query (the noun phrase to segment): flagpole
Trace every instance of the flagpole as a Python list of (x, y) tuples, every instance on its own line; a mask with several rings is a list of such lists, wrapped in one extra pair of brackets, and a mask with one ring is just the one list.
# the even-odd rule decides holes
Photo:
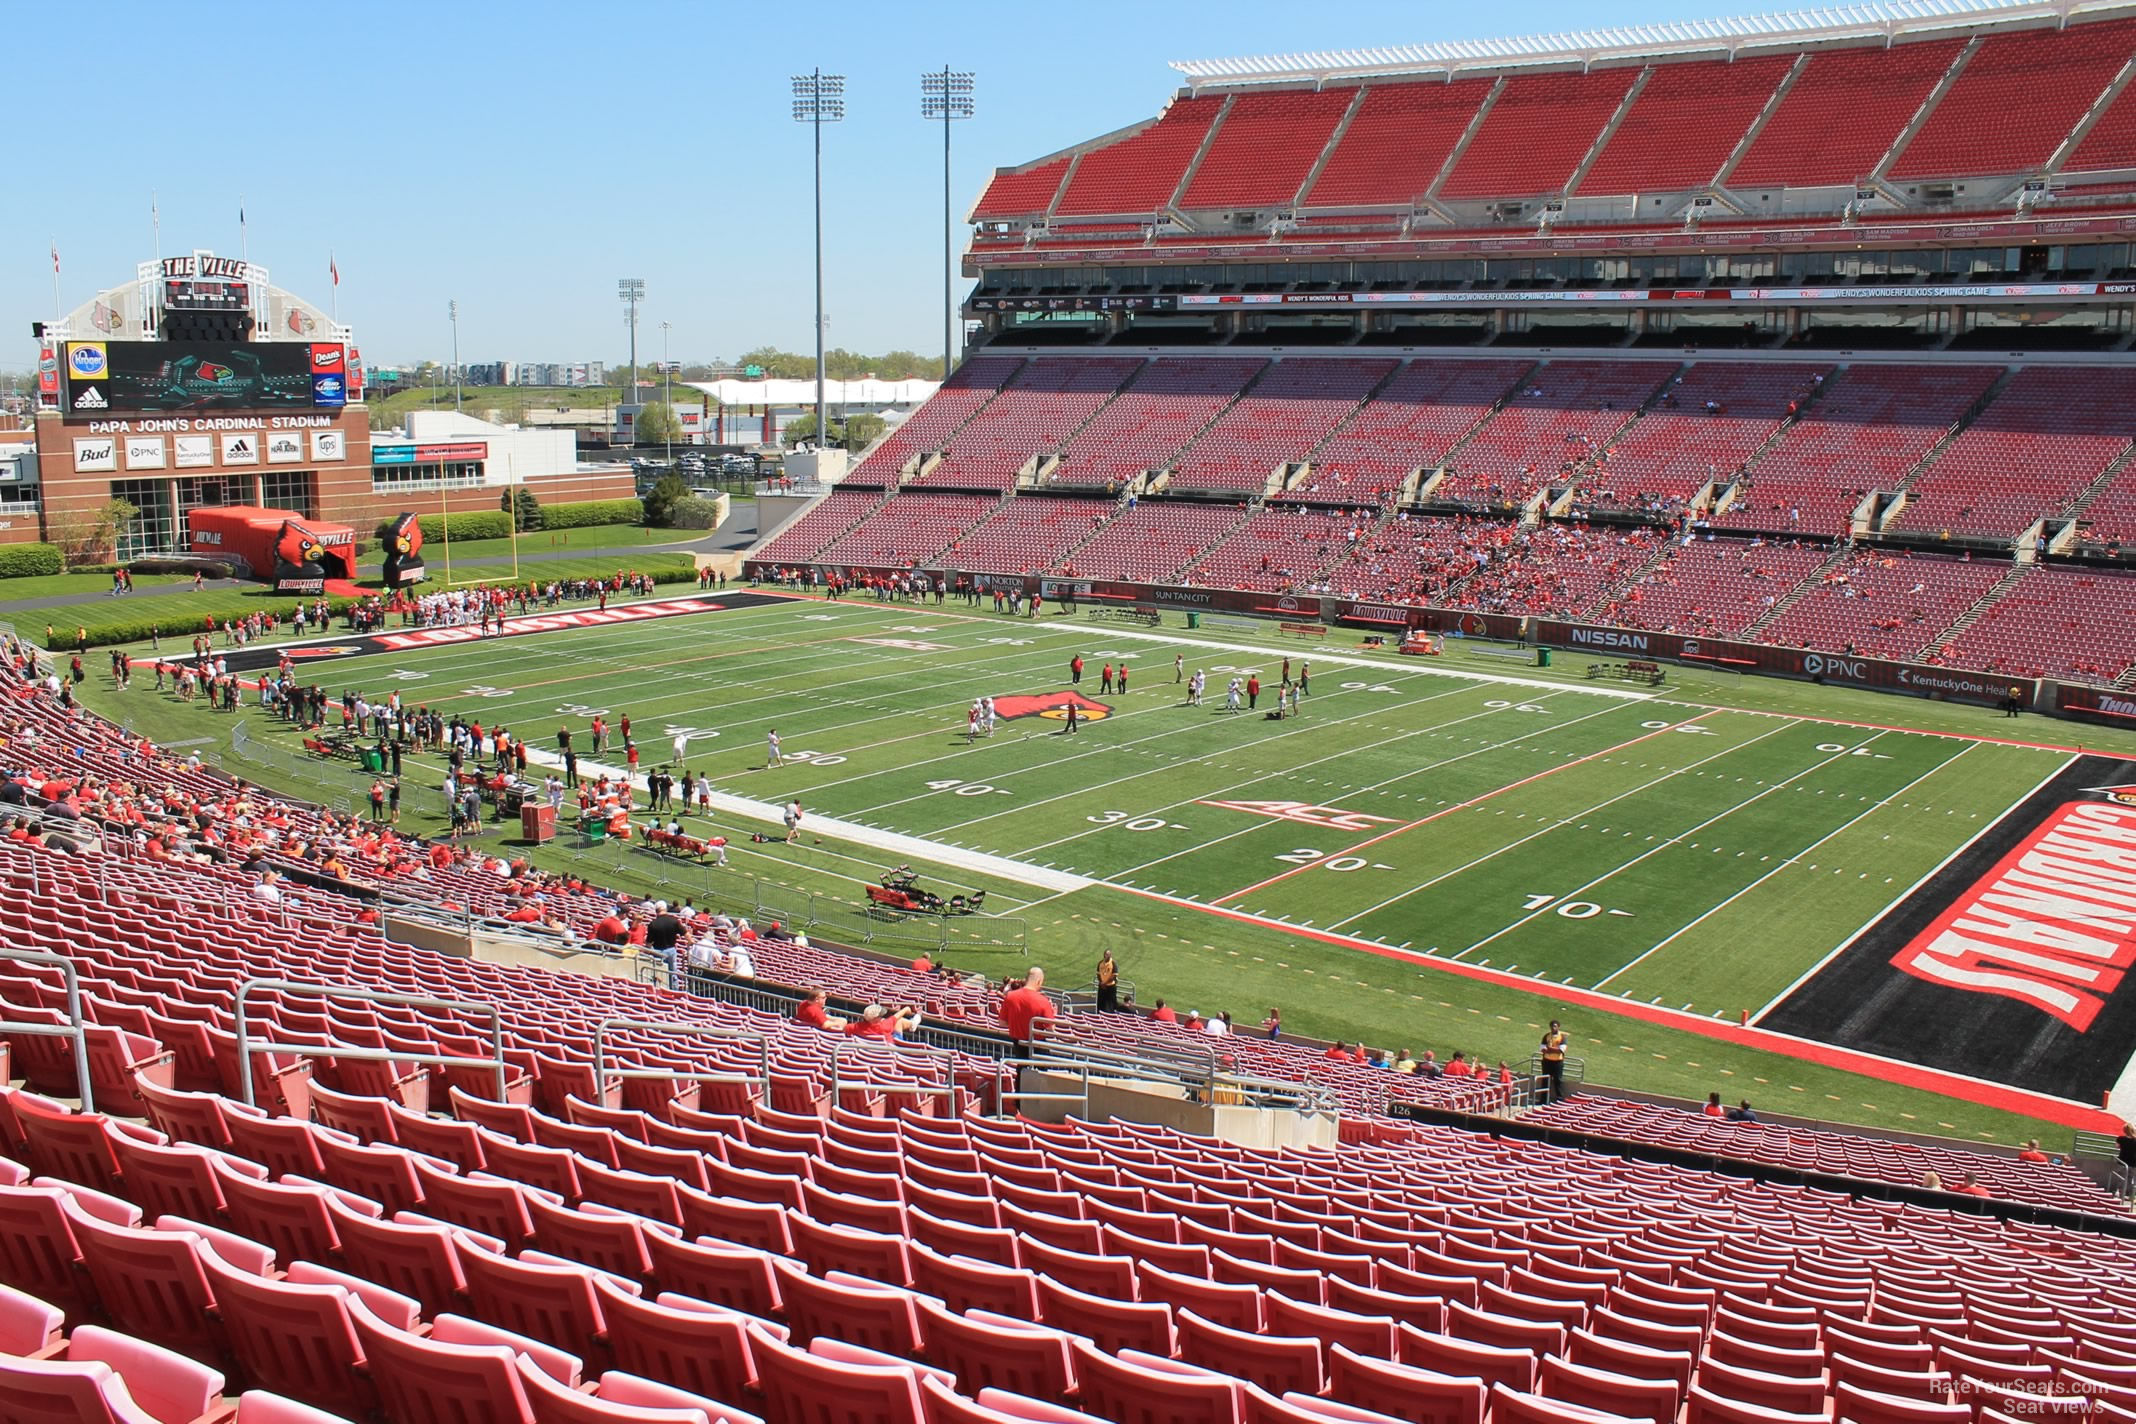
[(249, 242), (244, 197), (241, 192), (240, 201), (241, 259), (249, 264)]
[(513, 581), (516, 586), (519, 575), (519, 567), (517, 545), (517, 525), (519, 505), (517, 499), (518, 487), (516, 481), (516, 472), (512, 454), (507, 450), (508, 494), (510, 501), (510, 514), (508, 520), (508, 528), (510, 532), (513, 567)]
[(53, 278), (54, 322), (56, 326), (59, 322), (61, 317), (60, 273), (60, 260), (56, 244), (56, 237), (50, 242), (53, 261)]
[(333, 251), (330, 247), (330, 261), (332, 317), (334, 322), (338, 327), (338, 265)]

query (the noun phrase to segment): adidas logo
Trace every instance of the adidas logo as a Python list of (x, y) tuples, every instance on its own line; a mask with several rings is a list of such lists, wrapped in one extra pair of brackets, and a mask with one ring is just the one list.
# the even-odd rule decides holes
[(78, 410), (101, 410), (107, 408), (107, 403), (96, 387), (89, 387), (76, 396), (73, 407)]

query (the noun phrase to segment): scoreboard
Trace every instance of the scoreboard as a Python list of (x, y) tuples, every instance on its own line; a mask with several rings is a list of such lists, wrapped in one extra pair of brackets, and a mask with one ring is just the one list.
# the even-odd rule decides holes
[(166, 279), (163, 283), (163, 308), (170, 311), (217, 311), (240, 312), (249, 311), (253, 302), (250, 284), (239, 280), (207, 279)]

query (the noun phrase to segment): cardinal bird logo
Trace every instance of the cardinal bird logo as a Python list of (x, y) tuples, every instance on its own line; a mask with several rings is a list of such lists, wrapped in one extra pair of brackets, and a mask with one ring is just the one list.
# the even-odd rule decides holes
[(316, 534), (294, 521), (285, 521), (276, 549), (277, 556), (284, 564), (300, 566), (317, 562), (325, 552), (325, 546)]
[(2136, 806), (2136, 784), (2122, 784), (2118, 785), (2084, 788), (2118, 804), (2126, 806)]
[(419, 520), (416, 515), (404, 513), (395, 519), (388, 532), (388, 547), (390, 551), (404, 558), (411, 557), (420, 551), (423, 540)]
[(196, 368), (195, 373), (197, 380), (213, 382), (226, 382), (233, 379), (235, 373), (229, 365), (203, 360)]
[(1096, 721), (1109, 717), (1114, 710), (1111, 706), (1088, 698), (1075, 691), (1066, 689), (1049, 694), (996, 697), (994, 704), (997, 717), (1010, 720), (1033, 716), (1065, 721), (1068, 707), (1073, 704), (1080, 720)]

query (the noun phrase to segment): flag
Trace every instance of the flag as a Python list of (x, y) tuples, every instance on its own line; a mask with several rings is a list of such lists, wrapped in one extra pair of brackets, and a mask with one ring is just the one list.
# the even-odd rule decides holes
[(55, 276), (59, 275), (61, 271), (60, 258), (56, 245), (56, 241), (54, 241), (51, 247), (51, 254)]
[(330, 271), (331, 283), (334, 287), (338, 288), (339, 283), (338, 266), (332, 253), (330, 251)]

